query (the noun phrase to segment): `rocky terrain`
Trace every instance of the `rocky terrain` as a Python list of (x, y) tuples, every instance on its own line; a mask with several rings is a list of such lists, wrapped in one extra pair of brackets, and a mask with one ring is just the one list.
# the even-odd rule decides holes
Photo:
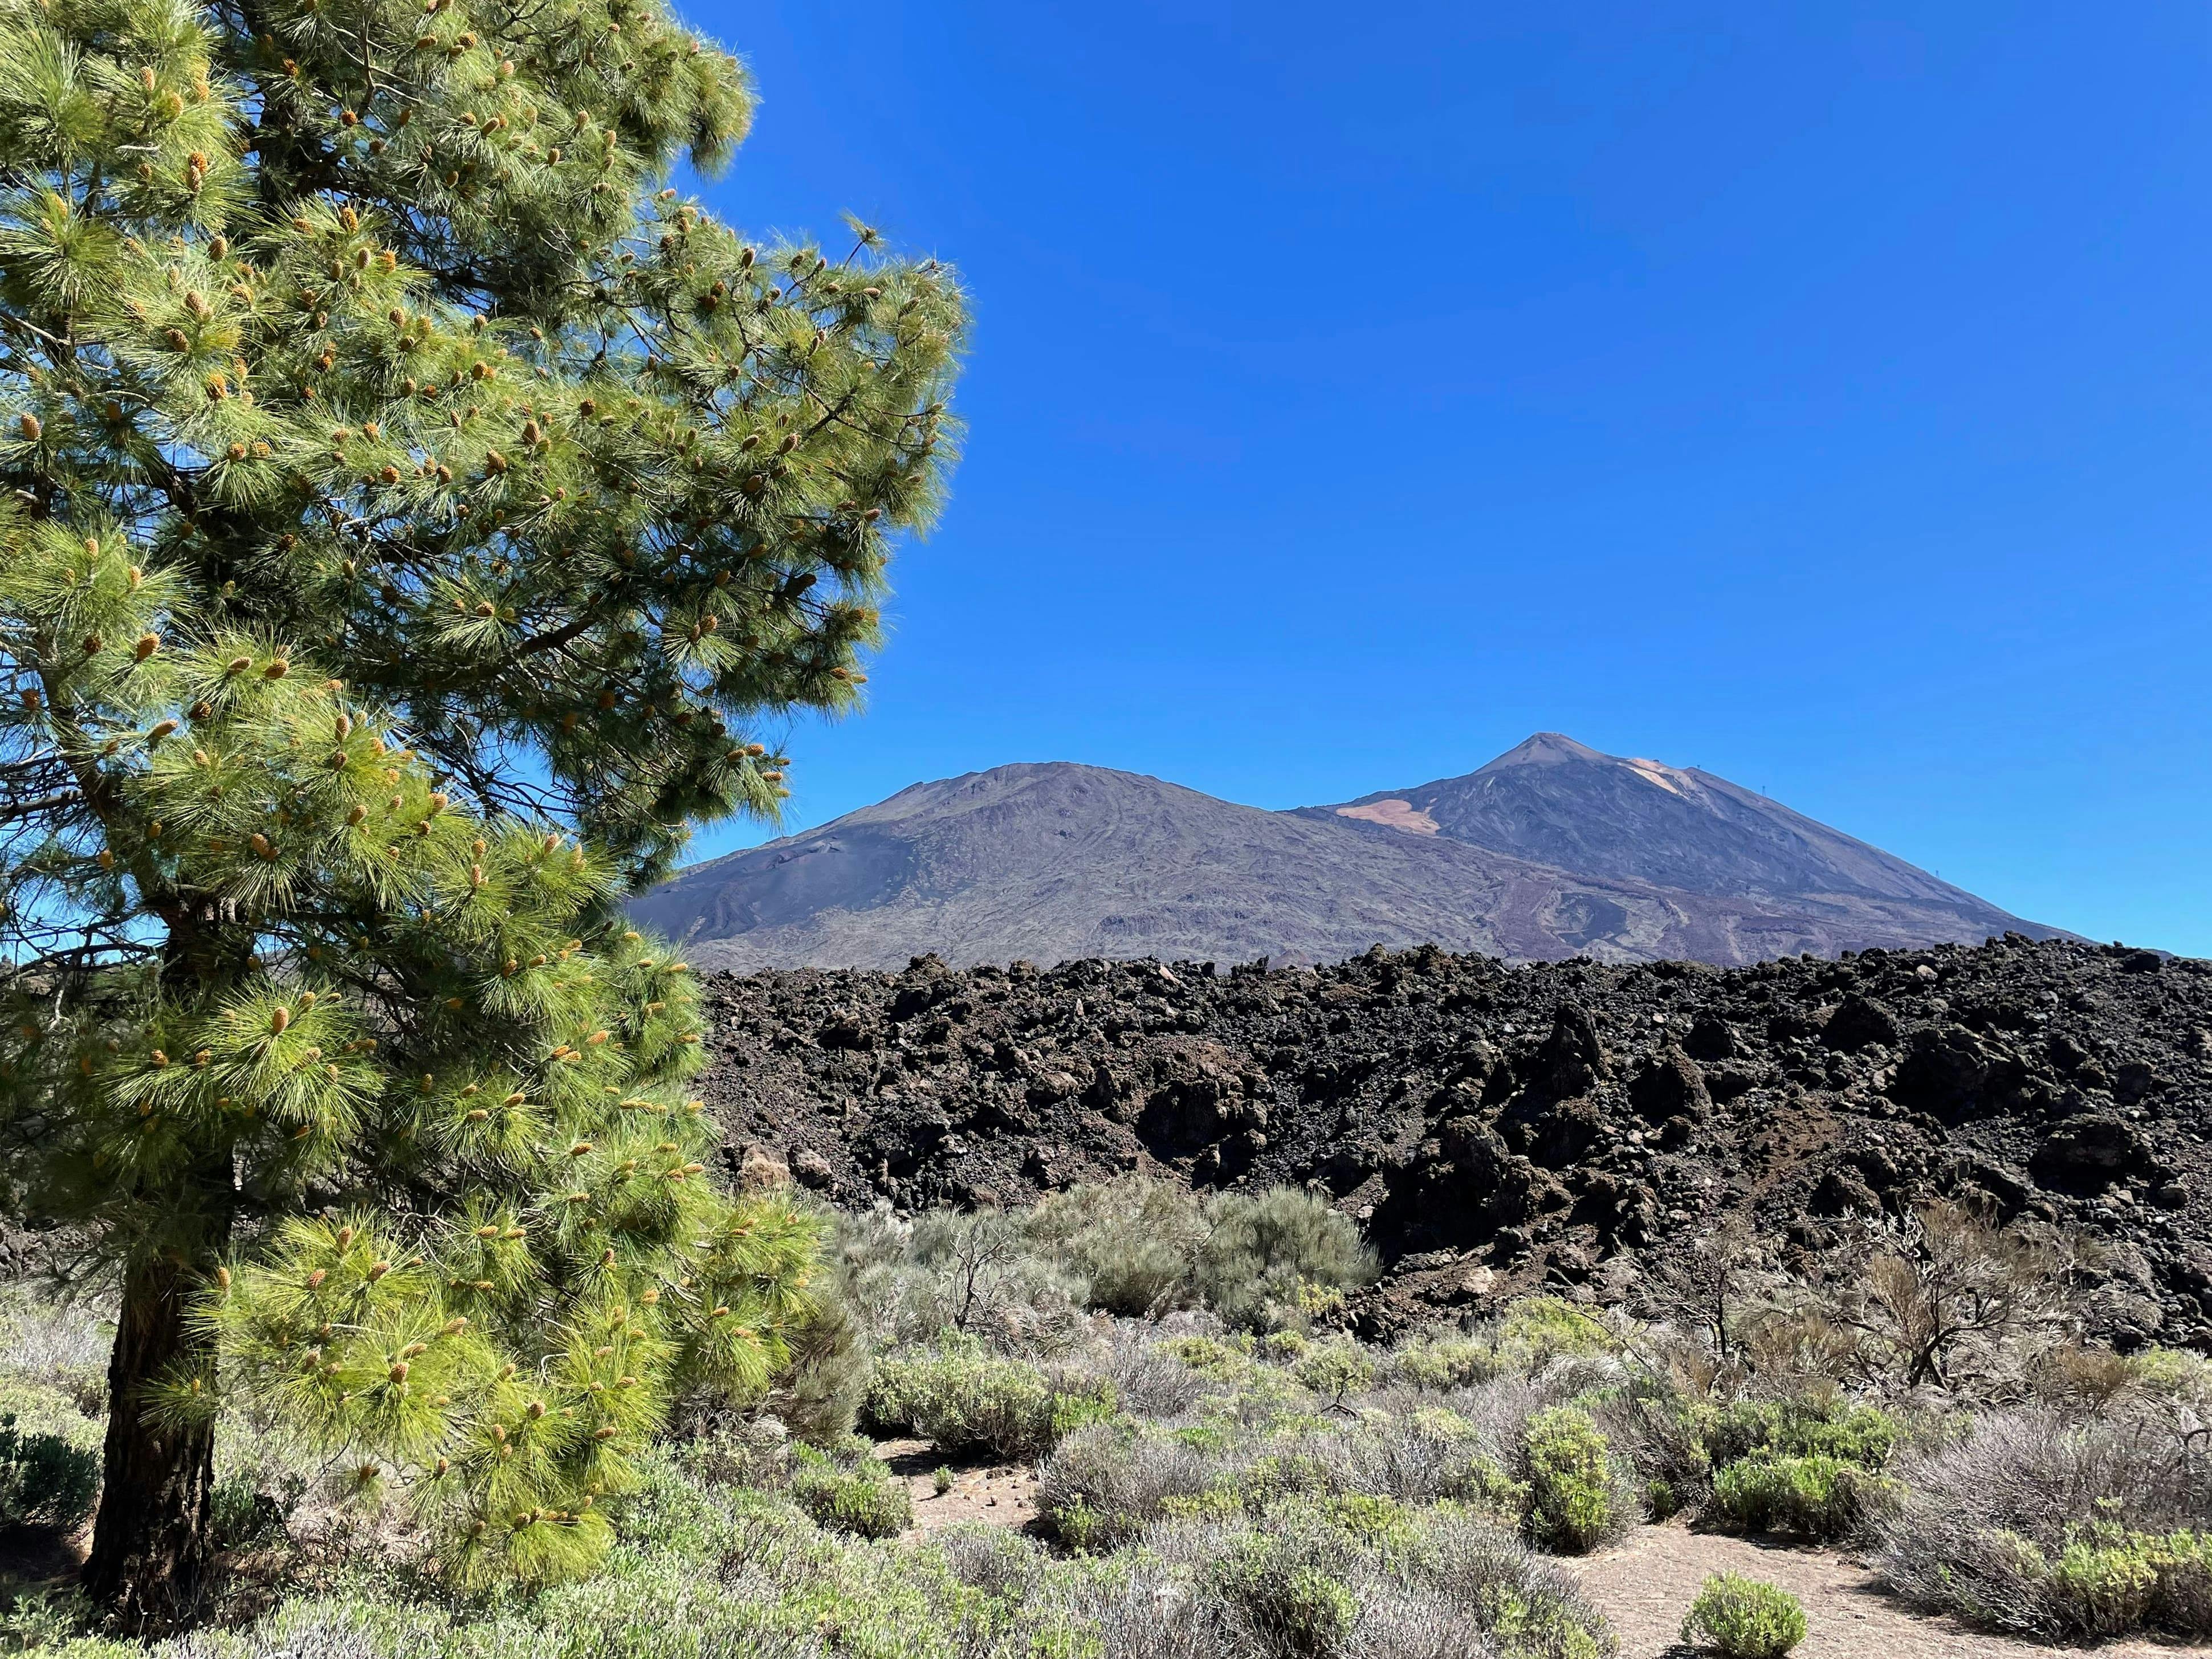
[(1141, 775), (1062, 763), (1012, 765), (921, 785), (814, 830), (690, 867), (633, 902), (635, 915), (684, 943), (698, 963), (738, 970), (801, 966), (896, 967), (915, 954), (936, 954), (955, 966), (1025, 958), (1048, 963), (1085, 957), (1334, 962), (1369, 947), (1435, 945), (1514, 959), (1695, 960), (1735, 964), (1797, 953), (1975, 941), (2007, 930), (2049, 933), (1897, 859), (1710, 774), (1601, 755), (1558, 734), (1542, 733), (1470, 775), (1334, 806), (1275, 812), (1234, 804)]
[(1141, 1169), (1208, 1186), (1312, 1182), (1365, 1224), (1389, 1267), (1362, 1315), (1376, 1328), (1486, 1304), (1544, 1281), (1632, 1298), (1641, 1264), (1673, 1256), (1716, 1222), (1741, 1215), (1791, 1252), (1832, 1247), (1846, 1218), (1940, 1193), (2069, 1224), (2107, 1244), (2093, 1272), (2099, 1329), (2118, 1343), (2212, 1343), (2212, 963), (2016, 933), (1983, 945), (1785, 959), (1727, 971), (1686, 963), (1510, 964), (1427, 947), (1316, 968), (1091, 961), (957, 971), (924, 957), (898, 973), (805, 970), (710, 978), (717, 1050), (706, 1089), (729, 1134), (728, 1157), (786, 1160), (795, 1178), (843, 1205), (1014, 1204), (1063, 1184)]

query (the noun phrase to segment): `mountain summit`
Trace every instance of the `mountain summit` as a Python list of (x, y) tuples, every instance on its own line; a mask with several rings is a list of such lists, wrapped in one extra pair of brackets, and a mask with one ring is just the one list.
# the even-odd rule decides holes
[(1329, 805), (1275, 812), (1234, 804), (1141, 775), (1063, 763), (1010, 765), (916, 786), (816, 830), (688, 868), (632, 903), (640, 920), (683, 940), (701, 967), (895, 967), (928, 951), (954, 964), (1090, 957), (1316, 962), (1428, 942), (1517, 959), (1698, 959), (1728, 964), (1809, 951), (1978, 940), (2008, 930), (2048, 935), (1972, 895), (1714, 775), (1604, 755), (1557, 733), (1540, 733), (1473, 774)]
[(1647, 759), (1609, 757), (1557, 732), (1540, 732), (1468, 775), (1367, 795), (1340, 806), (1305, 810), (1458, 841), (1510, 856), (1595, 877), (1648, 883), (1711, 896), (1848, 896), (1987, 910), (1983, 902), (1891, 855), (1714, 775)]

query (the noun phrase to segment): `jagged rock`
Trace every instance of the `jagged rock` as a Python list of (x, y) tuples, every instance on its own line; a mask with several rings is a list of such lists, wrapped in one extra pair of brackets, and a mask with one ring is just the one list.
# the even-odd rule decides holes
[(1899, 1103), (1951, 1120), (2001, 1107), (2003, 1095), (2024, 1079), (2025, 1071), (2020, 1060), (1962, 1025), (1921, 1030), (1912, 1033), (1889, 1092)]
[[(1497, 1275), (1485, 1304), (1533, 1285), (1562, 1245), (1596, 1264), (1582, 1283), (1609, 1295), (1608, 1253), (1633, 1251), (1645, 1272), (1664, 1265), (1711, 1224), (1741, 1218), (1777, 1246), (1813, 1250), (1843, 1212), (1901, 1208), (1940, 1194), (2011, 1214), (2089, 1224), (2102, 1239), (2144, 1249), (2156, 1282), (2124, 1287), (2164, 1310), (2154, 1340), (2212, 1344), (2212, 1313), (2173, 1262), (2212, 1248), (2212, 967), (2169, 960), (2156, 973), (2127, 971), (2122, 953), (2073, 942), (2013, 940), (1971, 950), (1864, 953), (1846, 962), (1794, 959), (1728, 971), (1578, 962), (1520, 967), (1441, 952), (1377, 953), (1326, 968), (1207, 973), (1200, 963), (1078, 963), (1048, 971), (913, 967), (896, 974), (810, 971), (707, 981), (717, 1054), (702, 1085), (731, 1146), (788, 1148), (792, 1176), (841, 1205), (1022, 1204), (1049, 1188), (1137, 1169), (1212, 1186), (1313, 1185), (1363, 1219), (1389, 1269), (1359, 1314), (1386, 1334), (1415, 1309), (1467, 1305), (1460, 1285), (1478, 1264)], [(1856, 996), (1891, 1011), (1900, 1034), (1889, 1056), (1827, 1044), (1841, 1005)], [(2149, 1329), (2142, 1309), (2120, 1309), (2114, 1328)], [(875, 1036), (873, 1048), (839, 1047), (848, 1028)], [(2105, 1086), (2140, 1091), (2127, 1106)]]
[(1532, 1058), (1528, 1085), (1531, 1091), (1550, 1100), (1560, 1100), (1584, 1094), (1610, 1072), (1607, 1055), (1588, 1011), (1578, 1003), (1567, 1000), (1556, 1008), (1551, 1033)]
[(1660, 1122), (1678, 1116), (1687, 1118), (1701, 1115), (1711, 1109), (1711, 1103), (1701, 1067), (1681, 1049), (1670, 1045), (1638, 1073), (1629, 1084), (1629, 1099), (1635, 1110), (1647, 1120)]
[(2150, 1175), (2155, 1165), (2142, 1134), (2127, 1120), (2109, 1113), (2085, 1115), (2060, 1123), (2042, 1142), (2031, 1159), (2030, 1170), (2042, 1185), (2060, 1192), (2085, 1196), (2098, 1194), (2122, 1180)]
[(1860, 994), (1848, 995), (1829, 1017), (1821, 1031), (1822, 1041), (1829, 1048), (1854, 1053), (1875, 1044), (1894, 1045), (1900, 1033), (1893, 1013), (1884, 1005)]
[(1815, 1188), (1811, 1204), (1814, 1213), (1827, 1217), (1839, 1217), (1854, 1213), (1876, 1215), (1881, 1212), (1881, 1201), (1871, 1187), (1854, 1170), (1847, 1167), (1838, 1167), (1825, 1172)]

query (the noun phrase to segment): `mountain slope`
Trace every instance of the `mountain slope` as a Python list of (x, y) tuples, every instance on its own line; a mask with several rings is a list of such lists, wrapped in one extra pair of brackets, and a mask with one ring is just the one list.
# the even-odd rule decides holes
[(1559, 733), (1540, 732), (1472, 774), (1399, 790), (1377, 792), (1342, 805), (1304, 810), (1466, 842), (1507, 855), (1597, 877), (1643, 881), (1707, 895), (1845, 895), (1955, 908), (1963, 914), (2000, 915), (1982, 901), (1908, 864), (1711, 773), (1601, 754)]
[[(1782, 955), (1978, 939), (2011, 928), (2045, 933), (1806, 819), (1792, 844), (1735, 801), (1780, 809), (1717, 779), (1698, 785), (1731, 804), (1721, 839), (1699, 868), (1694, 822), (1672, 824), (1674, 868), (1702, 885), (1657, 881), (1635, 869), (1634, 837), (1650, 832), (1642, 801), (1628, 794), (1625, 827), (1608, 835), (1572, 822), (1577, 809), (1601, 816), (1625, 811), (1603, 788), (1583, 787), (1578, 798), (1522, 788), (1520, 809), (1549, 816), (1535, 831), (1512, 830), (1511, 787), (1460, 791), (1484, 774), (1335, 808), (1267, 812), (1134, 774), (1065, 763), (1015, 765), (915, 786), (824, 827), (687, 869), (633, 902), (640, 920), (679, 939), (699, 965), (740, 969), (801, 966), (896, 967), (927, 952), (955, 963), (1103, 957), (1321, 962), (1340, 959), (1378, 943), (1398, 948), (1426, 942), (1518, 959), (1753, 961)], [(1568, 866), (1476, 840), (1477, 833), (1589, 859), (1597, 868)], [(1439, 812), (1425, 832), (1402, 819), (1415, 795)], [(1840, 883), (1844, 852), (1856, 848), (1865, 871)], [(1765, 884), (1730, 887), (1731, 872), (1747, 867)]]

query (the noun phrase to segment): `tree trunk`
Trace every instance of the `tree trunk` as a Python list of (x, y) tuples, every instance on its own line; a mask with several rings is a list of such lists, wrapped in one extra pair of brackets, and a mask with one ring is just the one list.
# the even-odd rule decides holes
[(104, 1486), (83, 1582), (88, 1593), (133, 1634), (173, 1628), (198, 1609), (210, 1556), (214, 1425), (211, 1415), (186, 1425), (164, 1427), (153, 1421), (149, 1386), (176, 1370), (212, 1370), (212, 1345), (185, 1322), (190, 1279), (180, 1264), (158, 1256), (128, 1269), (108, 1378), (109, 1421), (104, 1452)]

